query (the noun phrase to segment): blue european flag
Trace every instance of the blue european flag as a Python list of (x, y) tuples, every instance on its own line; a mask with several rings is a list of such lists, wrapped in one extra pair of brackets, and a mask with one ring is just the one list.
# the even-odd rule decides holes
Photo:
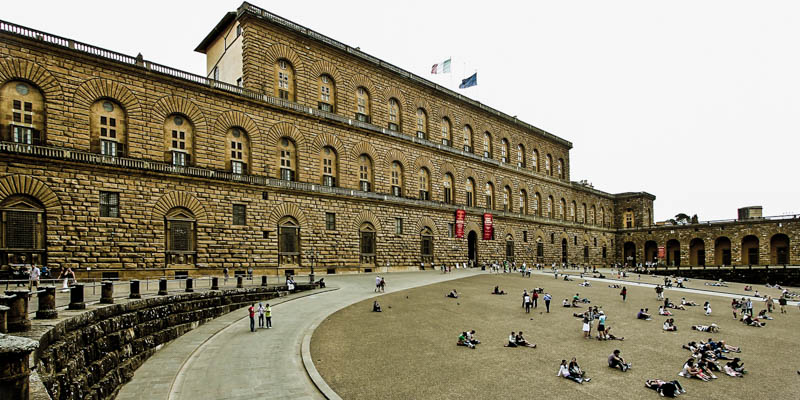
[(477, 85), (477, 72), (467, 78), (462, 80), (461, 84), (459, 86), (460, 89), (462, 89)]

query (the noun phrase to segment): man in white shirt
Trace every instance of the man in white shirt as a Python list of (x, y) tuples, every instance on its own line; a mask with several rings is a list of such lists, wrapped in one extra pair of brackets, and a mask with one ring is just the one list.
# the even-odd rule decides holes
[(380, 276), (376, 276), (376, 283), (375, 292), (378, 292), (380, 288), (381, 278)]
[(39, 268), (37, 265), (33, 265), (33, 266), (30, 273), (30, 289), (32, 289), (34, 285), (38, 289), (40, 278), (41, 273)]

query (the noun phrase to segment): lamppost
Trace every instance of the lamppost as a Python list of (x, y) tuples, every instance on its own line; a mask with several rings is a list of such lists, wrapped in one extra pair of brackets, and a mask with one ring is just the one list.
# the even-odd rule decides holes
[[(313, 284), (315, 280), (314, 264), (317, 258), (317, 254), (312, 241), (311, 245), (311, 249), (305, 251), (306, 257), (310, 259), (310, 276), (309, 274), (310, 283)], [(317, 237), (318, 232), (312, 232), (314, 235), (314, 237)]]

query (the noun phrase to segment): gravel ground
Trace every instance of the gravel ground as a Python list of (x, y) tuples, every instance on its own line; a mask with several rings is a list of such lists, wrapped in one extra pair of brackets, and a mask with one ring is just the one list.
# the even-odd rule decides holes
[[(332, 315), (319, 326), (312, 337), (311, 352), (315, 365), (330, 386), (345, 399), (477, 399), (546, 397), (560, 399), (655, 398), (659, 395), (643, 386), (649, 378), (678, 379), (688, 392), (684, 397), (703, 399), (800, 399), (800, 345), (800, 310), (790, 306), (788, 314), (779, 314), (763, 328), (747, 327), (732, 318), (729, 299), (710, 295), (667, 293), (668, 297), (685, 297), (700, 304), (711, 300), (713, 315), (706, 318), (701, 307), (673, 311), (679, 332), (662, 332), (661, 326), (666, 317), (657, 316), (651, 321), (636, 320), (635, 313), (646, 306), (655, 314), (659, 304), (653, 289), (628, 286), (628, 300), (623, 304), (618, 290), (599, 282), (588, 288), (578, 286), (578, 281), (568, 282), (541, 275), (526, 279), (514, 274), (487, 274), (385, 295), (377, 297), (385, 312), (371, 313), (371, 300), (355, 304)], [(743, 347), (740, 356), (749, 372), (745, 378), (733, 378), (718, 372), (719, 379), (708, 382), (677, 377), (689, 353), (680, 346), (692, 340), (704, 340), (710, 337)], [(562, 308), (561, 301), (577, 292), (605, 310), (614, 335), (626, 337), (624, 341), (599, 341), (582, 338), (581, 321), (571, 314), (584, 309)], [(550, 314), (544, 313), (543, 301), (528, 315), (521, 307), (521, 290), (541, 286), (553, 295)], [(581, 385), (555, 376), (560, 360), (574, 357), (593, 380)], [(504, 348), (508, 333), (523, 330), (527, 339), (538, 344), (538, 348)], [(615, 349), (620, 349), (624, 358), (634, 367), (626, 373), (606, 367), (606, 358)], [(482, 343), (473, 350), (455, 345), (459, 332), (474, 328)], [(722, 328), (720, 334), (699, 333), (690, 329), (693, 324), (709, 324), (715, 322)], [(445, 298), (445, 294), (455, 287), (462, 296), (458, 299)], [(490, 295), (495, 284), (509, 294), (505, 296)], [(756, 312), (765, 307), (763, 303), (756, 303)]]

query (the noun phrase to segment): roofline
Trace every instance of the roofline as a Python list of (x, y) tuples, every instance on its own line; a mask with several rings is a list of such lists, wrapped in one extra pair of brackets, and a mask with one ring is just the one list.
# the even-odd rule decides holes
[(655, 200), (656, 196), (647, 192), (641, 191), (643, 192), (626, 192), (614, 194), (612, 195), (617, 199), (632, 197), (637, 197), (642, 196), (647, 198), (651, 200)]
[(356, 57), (402, 76), (444, 94), (485, 111), (540, 136), (563, 145), (570, 149), (574, 148), (572, 143), (567, 140), (518, 119), (470, 98), (446, 88), (419, 76), (370, 55), (303, 26), (245, 1), (237, 10), (237, 14), (240, 18), (245, 13), (273, 23), (327, 45), (338, 49)]
[(232, 11), (231, 12), (227, 12), (212, 30), (206, 36), (194, 50), (196, 52), (200, 53), (205, 54), (208, 47), (211, 43), (223, 30), (226, 26), (236, 19), (237, 13)]

